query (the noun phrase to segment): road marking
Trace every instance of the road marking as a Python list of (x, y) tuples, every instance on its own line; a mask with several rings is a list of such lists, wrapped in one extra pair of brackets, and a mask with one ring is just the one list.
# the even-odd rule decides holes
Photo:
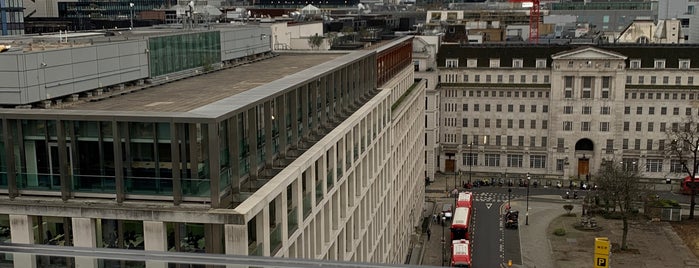
[(492, 205), (492, 203), (486, 203), (487, 210), (488, 209), (490, 209)]

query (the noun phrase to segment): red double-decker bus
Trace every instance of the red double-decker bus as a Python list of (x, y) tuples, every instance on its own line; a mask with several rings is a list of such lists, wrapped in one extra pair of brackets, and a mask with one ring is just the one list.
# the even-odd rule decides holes
[(471, 208), (461, 207), (457, 207), (454, 212), (451, 227), (451, 240), (457, 240), (466, 239), (466, 240), (470, 239), (469, 231), (471, 219)]
[(473, 193), (471, 192), (460, 192), (457, 199), (456, 203), (456, 207), (465, 207), (470, 208), (472, 207), (473, 199)]
[(452, 250), (451, 267), (471, 267), (471, 252), (470, 241), (463, 239), (459, 240), (452, 240)]
[(699, 193), (699, 176), (695, 177), (693, 181), (690, 176), (686, 176), (681, 183), (680, 193), (690, 195), (692, 194), (692, 188), (697, 189), (697, 193)]

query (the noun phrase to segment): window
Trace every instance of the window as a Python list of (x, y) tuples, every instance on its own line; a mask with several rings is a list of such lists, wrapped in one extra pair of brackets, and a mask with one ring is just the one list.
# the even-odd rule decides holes
[(469, 75), (463, 75), (463, 78), (464, 82), (469, 82)]
[(530, 111), (533, 113), (535, 113), (537, 109), (537, 105), (531, 105)]
[(690, 109), (689, 107), (687, 108), (686, 109), (685, 115), (692, 115), (691, 107)]
[(501, 136), (497, 135), (496, 137), (495, 135), (496, 140), (495, 145), (497, 146), (501, 146)]
[(665, 67), (665, 60), (663, 59), (656, 59), (654, 62), (654, 68), (657, 69), (664, 69)]
[(634, 158), (623, 158), (622, 161), (623, 169), (627, 171), (637, 171), (638, 169), (638, 159)]
[(600, 131), (603, 132), (608, 132), (609, 130), (609, 122), (600, 122)]
[(556, 171), (563, 171), (564, 169), (565, 164), (565, 162), (566, 164), (565, 159), (556, 159)]
[(479, 111), (480, 105), (478, 104), (474, 104), (473, 107), (473, 111)]
[(632, 76), (626, 76), (626, 84), (631, 84), (632, 82)]
[(520, 82), (522, 83), (526, 83), (526, 75), (521, 75), (520, 78)]
[(445, 67), (446, 66), (448, 68), (458, 68), (458, 59), (446, 59)]
[(547, 129), (548, 121), (546, 120), (542, 120), (542, 129)]
[(629, 113), (630, 115), (630, 108), (629, 106), (625, 106), (624, 109), (624, 114), (628, 115)]
[(661, 107), (661, 115), (666, 115), (667, 113), (667, 107)]
[(564, 138), (557, 138), (557, 144), (556, 149), (557, 147), (557, 152), (564, 152), (565, 150), (564, 142)]
[(627, 148), (628, 150), (628, 144), (629, 140), (627, 139), (623, 139), (622, 144), (622, 149), (626, 150)]
[(612, 139), (607, 139), (606, 141), (606, 145), (605, 150), (606, 154), (613, 154), (614, 148), (613, 150), (613, 146), (614, 140)]
[(591, 98), (592, 96), (592, 91), (593, 77), (583, 77), (582, 80), (583, 87), (582, 89), (582, 93), (581, 97), (584, 98)]
[(538, 75), (532, 75), (532, 81), (533, 83), (537, 83), (538, 81)]
[(653, 132), (654, 130), (654, 123), (652, 122), (648, 122), (647, 124), (647, 128), (648, 132)]
[(489, 67), (492, 68), (499, 68), (500, 66), (500, 59), (498, 58), (491, 58), (489, 63)]
[(513, 106), (514, 105), (510, 104), (508, 106), (508, 112), (513, 112)]
[(660, 125), (659, 131), (661, 132), (665, 132), (666, 130), (666, 124), (665, 122), (661, 122)]
[(507, 146), (512, 146), (513, 142), (512, 141), (512, 136), (507, 136)]
[(544, 113), (548, 113), (548, 105), (543, 105), (542, 108), (542, 112)]
[(530, 125), (530, 129), (536, 129), (536, 120), (531, 120)]
[(685, 171), (684, 166), (680, 160), (671, 160), (670, 165), (670, 172), (673, 173), (684, 173)]
[(477, 59), (467, 59), (467, 67), (469, 68), (473, 68), (477, 67), (477, 61), (478, 63)]
[(474, 82), (480, 82), (480, 75), (474, 75)]
[(681, 85), (681, 76), (676, 76), (675, 79), (675, 84), (677, 85)]
[(496, 128), (501, 128), (502, 126), (502, 120), (500, 119), (496, 119)]
[(549, 75), (544, 75), (544, 83), (550, 83), (550, 80)]
[(491, 82), (491, 75), (486, 75), (486, 81), (484, 82), (489, 83)]
[[(497, 81), (498, 83), (502, 83), (503, 81), (503, 75), (497, 75)], [(492, 95), (495, 96), (494, 94)], [(492, 92), (494, 93), (496, 92)]]
[(519, 108), (519, 112), (524, 113), (525, 111), (525, 105), (520, 105)]
[(541, 147), (545, 147), (543, 148), (547, 147), (547, 137), (541, 137)]
[(512, 62), (512, 67), (515, 68), (522, 68), (523, 64), (523, 59), (519, 58), (515, 59), (513, 59)]
[(667, 85), (669, 82), (669, 77), (667, 76), (663, 76), (662, 81), (663, 84)]
[(643, 111), (642, 107), (637, 107), (636, 115), (637, 113), (637, 115), (641, 115), (642, 113), (642, 109)]
[(484, 127), (486, 128), (490, 128), (490, 119), (484, 119)]
[(518, 146), (523, 147), (524, 145), (524, 136), (518, 136)]
[(478, 160), (477, 153), (464, 153), (463, 156), (463, 164), (466, 165), (470, 166), (479, 165), (477, 164)]
[[(654, 115), (655, 107), (649, 107), (648, 110), (648, 114), (650, 115)], [(652, 97), (652, 94), (651, 95)]]
[(690, 76), (688, 77), (687, 78), (687, 84), (689, 85), (693, 85), (693, 83), (694, 77)]
[(509, 75), (508, 78), (508, 82), (510, 83), (514, 83), (514, 75)]
[(609, 97), (611, 80), (611, 77), (602, 77), (602, 94), (601, 98), (606, 99), (610, 98)]
[(496, 110), (497, 112), (501, 112), (502, 110), (502, 105), (501, 104), (497, 104), (496, 106)]
[(631, 59), (630, 62), (630, 68), (633, 69), (639, 69), (641, 66), (641, 60), (639, 59)]
[(498, 167), (500, 166), (500, 155), (498, 154), (485, 154), (485, 162), (484, 164), (485, 166)]
[(464, 111), (468, 111), (468, 104), (463, 104), (462, 107), (463, 112)]
[(630, 122), (626, 121), (627, 122), (623, 122), (623, 131), (629, 131), (630, 126)]
[(689, 69), (690, 67), (690, 60), (688, 59), (680, 59), (679, 62), (679, 68), (682, 69)]
[(564, 114), (572, 114), (573, 112), (573, 106), (564, 106)]
[(650, 84), (651, 83), (652, 84), (656, 84), (656, 76), (651, 76)]
[(518, 123), (519, 128), (522, 129), (523, 129), (525, 124), (525, 120), (521, 119), (520, 119)]
[(591, 114), (592, 107), (590, 106), (583, 106), (582, 113), (587, 115)]
[(507, 157), (507, 167), (522, 167), (523, 161), (523, 155), (515, 154), (508, 154)]
[(644, 82), (644, 76), (639, 76), (638, 79), (638, 84), (643, 84)]
[(564, 79), (564, 88), (569, 89), (569, 88), (572, 89), (573, 87), (573, 77), (571, 76), (565, 76)]
[(536, 59), (536, 68), (545, 68), (547, 67), (547, 63), (546, 59)]
[(507, 124), (507, 128), (511, 129), (512, 127), (513, 129), (513, 121), (512, 119), (508, 119)]
[(564, 121), (563, 124), (563, 130), (566, 131), (572, 131), (572, 122), (570, 121)]
[(600, 114), (605, 115), (609, 115), (610, 113), (610, 107), (606, 106), (602, 106), (604, 107), (600, 107)]
[(647, 141), (646, 150), (650, 150), (649, 151), (653, 149), (653, 141), (652, 139), (648, 139)]
[(679, 109), (680, 108), (677, 107), (673, 108), (673, 115), (679, 115)]
[(658, 146), (658, 150), (662, 152), (665, 150), (665, 140), (661, 140), (663, 139), (659, 140)]
[(581, 122), (581, 131), (590, 131), (590, 122)]
[(491, 110), (491, 105), (489, 104), (485, 104), (485, 111), (488, 112)]
[(530, 168), (545, 168), (546, 166), (546, 156), (544, 155), (530, 155)]
[(641, 148), (641, 139), (635, 139), (634, 142), (634, 150), (640, 150)]
[(478, 128), (479, 126), (479, 119), (473, 119), (473, 126), (474, 128)]
[(467, 126), (468, 128), (468, 120), (467, 118), (463, 118), (462, 121), (462, 127), (466, 128)]
[(646, 172), (662, 172), (662, 164), (663, 160), (661, 159), (647, 159), (646, 168)]

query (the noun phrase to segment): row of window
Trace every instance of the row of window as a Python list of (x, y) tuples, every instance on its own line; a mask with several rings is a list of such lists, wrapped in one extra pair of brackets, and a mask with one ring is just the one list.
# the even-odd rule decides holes
[[(591, 127), (592, 123), (588, 121), (582, 121), (584, 122), (580, 122), (580, 126), (579, 130), (585, 132), (587, 132), (592, 131)], [(599, 127), (598, 131), (603, 132), (609, 132), (610, 130), (610, 123), (608, 122), (599, 122)], [(563, 121), (563, 130), (566, 131), (573, 131), (573, 122), (571, 121)]]
[[(482, 107), (484, 112), (490, 112), (494, 106), (496, 112), (503, 112), (503, 104), (484, 104), (482, 105), (477, 103), (472, 105), (472, 111), (476, 112), (480, 112)], [(458, 104), (454, 103), (445, 103), (445, 112), (456, 112), (458, 108)], [(539, 110), (537, 105), (530, 105), (529, 112), (535, 113)], [(507, 104), (507, 112), (515, 112), (514, 104)], [(519, 105), (517, 111), (521, 113), (526, 112), (526, 105)], [(541, 105), (541, 113), (548, 113), (548, 105)], [(462, 111), (469, 111), (469, 104), (462, 104)]]
[[(504, 121), (504, 119), (491, 119), (487, 118), (482, 120), (483, 124), (482, 128), (490, 128), (494, 126), (495, 128), (505, 128), (511, 129), (515, 128), (524, 129), (525, 127), (525, 120), (523, 119), (516, 120), (512, 119), (508, 119)], [(450, 127), (460, 127), (469, 128), (469, 122), (468, 118), (462, 118), (461, 126), (459, 126), (457, 118), (445, 118), (444, 126)], [(477, 118), (473, 118), (471, 126), (473, 128), (481, 128), (481, 119)], [(537, 120), (530, 120), (529, 129), (537, 129)], [(541, 120), (541, 129), (548, 129), (548, 120)], [(503, 120), (506, 124), (507, 125), (503, 127)]]
[[(654, 115), (656, 111), (655, 107), (648, 107), (647, 115)], [(631, 113), (631, 107), (629, 106), (625, 106), (624, 109), (624, 114), (626, 115), (630, 115)], [(667, 107), (660, 107), (660, 114), (663, 115), (667, 115), (668, 111)], [(680, 108), (678, 107), (674, 107), (672, 113), (672, 115), (680, 115)], [(686, 107), (685, 110), (684, 115), (692, 115), (692, 108), (690, 107)], [(643, 107), (636, 107), (636, 113), (634, 114), (640, 115), (644, 114), (643, 113)], [(697, 111), (699, 115), (699, 108)]]
[[(459, 68), (459, 58), (449, 58), (445, 60), (445, 67), (450, 68)], [(641, 59), (629, 59), (630, 69), (640, 69), (642, 65)], [(654, 59), (654, 69), (665, 69), (666, 64), (666, 59)], [(678, 65), (679, 69), (689, 69), (691, 61), (688, 59), (678, 59)], [(547, 67), (547, 58), (538, 58), (536, 61), (536, 68), (542, 69)], [(514, 58), (512, 61), (512, 68), (523, 68), (523, 58)], [(498, 58), (489, 59), (489, 68), (500, 68), (500, 64), (501, 60)], [(478, 67), (478, 59), (468, 58), (466, 65), (467, 68), (474, 68)], [(599, 66), (600, 62), (591, 61), (589, 60), (584, 62), (587, 67)], [(574, 67), (575, 61), (569, 60), (566, 65), (570, 68)], [(611, 68), (611, 62), (609, 61), (602, 62), (605, 68)]]
[[(471, 143), (476, 144), (485, 145), (504, 146), (502, 145), (511, 146), (517, 146), (522, 147), (526, 146), (531, 147), (548, 147), (548, 138), (544, 136), (544, 137), (529, 136), (529, 143), (525, 145), (525, 136), (517, 136), (485, 135), (473, 135), (471, 140), (469, 143), (469, 138), (467, 134), (462, 134), (461, 140), (461, 144), (466, 145), (471, 145)], [(457, 138), (457, 134), (444, 134), (444, 139), (445, 143), (449, 143), (454, 144), (458, 143)], [(494, 140), (490, 138), (494, 136)], [(539, 141), (537, 144), (537, 140)]]
[[(524, 155), (520, 154), (506, 154), (506, 162), (503, 166), (511, 167), (516, 168), (522, 168), (524, 161)], [(546, 168), (546, 155), (529, 155), (529, 168)], [(501, 167), (501, 154), (484, 154), (484, 161), (482, 165), (492, 167)], [(462, 156), (464, 166), (471, 166), (478, 165), (478, 153), (464, 153)]]
[[(695, 93), (661, 93), (629, 92), (625, 92), (625, 99), (629, 99), (629, 97), (632, 99), (655, 99), (659, 100), (663, 99), (668, 100), (672, 99), (673, 100), (678, 100), (678, 98), (681, 100), (695, 100)], [(699, 93), (696, 97), (699, 101)]]
[[(611, 108), (607, 106), (604, 106), (600, 107), (600, 114), (603, 115), (609, 115), (611, 110)], [(582, 109), (582, 114), (586, 114), (587, 115), (592, 114), (592, 106), (583, 106)], [(574, 107), (572, 106), (564, 106), (563, 113), (566, 114), (573, 114), (574, 112)]]
[[(670, 77), (668, 76), (661, 76), (660, 79), (660, 84), (667, 85), (669, 85)], [(650, 78), (649, 83), (652, 85), (659, 84), (658, 77), (659, 76), (650, 76)], [(675, 76), (674, 79), (674, 85), (683, 85), (682, 82), (682, 76)], [(645, 76), (641, 75), (637, 77), (637, 84), (645, 84), (646, 82)], [(694, 76), (687, 76), (686, 79), (686, 84), (684, 85), (693, 85), (694, 80)], [(631, 76), (627, 76), (626, 79), (626, 84), (632, 84), (633, 82), (633, 77)]]

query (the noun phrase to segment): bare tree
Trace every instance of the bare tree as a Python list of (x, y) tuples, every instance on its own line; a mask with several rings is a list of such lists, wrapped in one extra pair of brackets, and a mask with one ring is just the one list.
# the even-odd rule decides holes
[(695, 199), (697, 192), (696, 178), (698, 166), (697, 159), (699, 151), (699, 117), (691, 115), (689, 115), (681, 122), (672, 123), (672, 127), (667, 130), (666, 134), (671, 145), (665, 149), (666, 155), (671, 159), (678, 161), (682, 166), (683, 170), (691, 179), (691, 183), (689, 184), (691, 197), (690, 198), (690, 210), (689, 219), (693, 219), (696, 202)]
[(621, 217), (623, 224), (623, 230), (621, 248), (626, 250), (627, 246), (627, 239), (629, 226), (628, 221), (633, 212), (637, 210), (639, 198), (645, 196), (648, 187), (646, 183), (640, 182), (642, 177), (638, 169), (635, 165), (624, 165), (624, 163), (618, 163), (614, 161), (608, 161), (603, 164), (596, 177), (598, 181), (599, 191), (599, 195), (610, 202), (614, 209), (619, 208), (618, 212)]

